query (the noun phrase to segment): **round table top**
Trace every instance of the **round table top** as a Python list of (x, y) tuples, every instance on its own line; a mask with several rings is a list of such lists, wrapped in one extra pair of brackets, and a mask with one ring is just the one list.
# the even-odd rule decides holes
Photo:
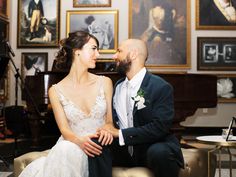
[(200, 142), (205, 144), (209, 144), (223, 146), (236, 147), (236, 136), (231, 137), (231, 139), (227, 141), (220, 135), (212, 135), (208, 136), (199, 136), (195, 138)]

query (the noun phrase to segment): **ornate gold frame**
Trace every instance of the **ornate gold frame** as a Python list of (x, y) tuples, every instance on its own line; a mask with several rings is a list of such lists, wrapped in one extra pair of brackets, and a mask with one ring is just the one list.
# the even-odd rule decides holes
[[(209, 0), (196, 0), (195, 3), (195, 7), (196, 7), (195, 11), (196, 19), (195, 23), (196, 27), (196, 30), (235, 30), (236, 28), (236, 24), (231, 26), (230, 24), (230, 26), (224, 25), (226, 26), (218, 25), (209, 25), (211, 24), (206, 25), (202, 25), (201, 22), (201, 15), (200, 13), (201, 9), (200, 5), (201, 1), (207, 2), (205, 1), (211, 1)], [(204, 14), (204, 17), (205, 18), (208, 18), (206, 17), (205, 16)], [(212, 1), (214, 4), (213, 0)]]
[[(26, 4), (30, 2), (30, 0), (29, 0), (18, 0), (18, 17), (17, 28), (18, 26), (17, 33), (17, 47), (20, 48), (54, 48), (58, 47), (60, 36), (60, 4), (61, 0), (50, 0), (42, 1), (44, 10), (44, 13), (46, 8), (51, 12), (51, 14), (43, 14), (46, 21), (46, 22), (42, 23), (42, 18), (39, 27), (40, 36), (32, 40), (30, 40), (30, 21), (26, 13), (29, 11), (25, 10), (25, 9), (28, 5)], [(48, 41), (43, 39), (43, 35), (45, 35), (45, 29), (48, 28), (51, 33), (52, 37), (51, 41)], [(47, 3), (46, 5), (44, 4)]]
[[(104, 20), (110, 17), (113, 21), (111, 22), (114, 24), (113, 27), (113, 40), (114, 42), (112, 43), (114, 47), (113, 48), (105, 49), (100, 49), (100, 52), (103, 53), (115, 53), (117, 49), (118, 43), (118, 10), (96, 10), (90, 11), (92, 10), (87, 10), (81, 11), (81, 10), (79, 11), (67, 11), (66, 18), (66, 36), (68, 36), (68, 33), (72, 31), (81, 30), (86, 30), (87, 28), (86, 23), (84, 22), (87, 17), (90, 16), (94, 16), (98, 18), (100, 18), (100, 20), (104, 22)], [(72, 24), (72, 19), (73, 15), (76, 20), (77, 20), (76, 23)], [(102, 42), (100, 41), (99, 41), (100, 43)]]
[(111, 7), (111, 0), (107, 0), (108, 2), (104, 4), (89, 4), (83, 3), (85, 4), (80, 3), (82, 4), (78, 3), (78, 2), (82, 0), (73, 0), (73, 7)]
[[(191, 68), (191, 23), (190, 4), (190, 0), (184, 0), (186, 1), (181, 0), (177, 0), (180, 2), (178, 2), (175, 0), (169, 0), (165, 1), (168, 2), (173, 7), (178, 10), (182, 10), (182, 15), (184, 19), (185, 17), (184, 26), (185, 24), (183, 31), (180, 31), (187, 35), (181, 35), (187, 40), (181, 41), (183, 40), (176, 42), (180, 44), (184, 42), (186, 48), (182, 48), (177, 51), (180, 51), (185, 50), (185, 56), (181, 58), (184, 60), (184, 63), (177, 63), (177, 62), (173, 64), (161, 64), (157, 62), (153, 64), (148, 64), (147, 62), (147, 67), (152, 69), (153, 68), (176, 68), (187, 69)], [(147, 21), (149, 21), (149, 19), (148, 19), (141, 21), (137, 21), (136, 16), (134, 16), (134, 19), (132, 19), (133, 13), (133, 5), (134, 0), (129, 0), (129, 38), (135, 37), (136, 38), (138, 37), (134, 35), (133, 34), (133, 26), (132, 26), (135, 22), (134, 20), (136, 20), (139, 26), (142, 26), (142, 23), (144, 23)], [(150, 1), (143, 0), (144, 4), (148, 3)], [(146, 6), (146, 10), (150, 10), (152, 8), (148, 9)], [(134, 7), (134, 8), (138, 8), (136, 7)], [(176, 14), (179, 15), (181, 14)], [(181, 34), (176, 34), (179, 35)], [(172, 50), (173, 52), (173, 47)], [(150, 53), (150, 48), (149, 51)], [(159, 0), (161, 1), (163, 0)]]

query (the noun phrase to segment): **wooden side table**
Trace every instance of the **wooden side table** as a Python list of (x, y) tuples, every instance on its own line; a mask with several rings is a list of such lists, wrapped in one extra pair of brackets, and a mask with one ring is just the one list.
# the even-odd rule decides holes
[(211, 153), (217, 151), (219, 156), (219, 177), (221, 177), (221, 153), (222, 149), (226, 149), (226, 153), (227, 152), (229, 156), (230, 168), (229, 167), (230, 173), (230, 177), (232, 177), (232, 155), (233, 155), (230, 150), (232, 148), (236, 148), (236, 136), (233, 136), (231, 139), (231, 141), (227, 141), (220, 135), (213, 135), (209, 136), (200, 136), (196, 138), (200, 143), (202, 143), (210, 145), (214, 145), (216, 146), (212, 149), (208, 151), (208, 177), (210, 177), (210, 161)]

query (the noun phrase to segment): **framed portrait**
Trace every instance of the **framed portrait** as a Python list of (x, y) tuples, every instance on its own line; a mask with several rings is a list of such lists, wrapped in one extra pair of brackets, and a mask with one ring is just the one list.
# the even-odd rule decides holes
[(117, 48), (118, 42), (118, 11), (116, 10), (95, 10), (91, 11), (67, 11), (66, 30), (67, 37), (69, 33), (74, 31), (81, 30), (86, 31), (93, 35), (98, 39), (99, 43), (99, 49), (101, 53), (115, 53)]
[(203, 30), (232, 30), (236, 29), (236, 0), (224, 0), (226, 1), (218, 0), (196, 0), (196, 6), (195, 4), (196, 10), (196, 29)]
[[(60, 30), (59, 32), (60, 26), (59, 28), (60, 16), (60, 0), (41, 0), (37, 1), (33, 0), (18, 0), (18, 22), (17, 45), (18, 48), (30, 48), (41, 47), (39, 48), (46, 47), (56, 47), (58, 46), (60, 35), (59, 37)], [(33, 9), (37, 8), (37, 10)]]
[(225, 103), (225, 102), (227, 103), (236, 102), (236, 74), (217, 74), (217, 92), (218, 102)]
[(4, 19), (8, 19), (8, 12), (9, 14), (8, 9), (8, 3), (9, 5), (8, 0), (0, 0), (0, 18)]
[(212, 70), (231, 71), (235, 71), (236, 69), (236, 38), (226, 37), (198, 37), (197, 40), (197, 66), (198, 70)]
[(111, 0), (73, 0), (73, 7), (111, 7)]
[(48, 53), (22, 53), (21, 58), (21, 70), (22, 78), (24, 79), (26, 76), (35, 75), (40, 72), (44, 72), (48, 70)]
[(146, 61), (147, 67), (155, 68), (157, 67), (168, 68), (190, 68), (190, 52), (191, 48), (190, 35), (191, 30), (190, 23), (190, 1), (188, 0), (146, 0), (129, 0), (129, 38), (139, 38), (146, 42), (149, 52), (147, 63)]

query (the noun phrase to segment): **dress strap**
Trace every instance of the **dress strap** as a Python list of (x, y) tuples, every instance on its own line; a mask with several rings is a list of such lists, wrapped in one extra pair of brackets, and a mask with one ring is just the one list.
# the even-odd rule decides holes
[(98, 82), (99, 93), (100, 95), (104, 95), (104, 76), (103, 75), (99, 77), (99, 84)]
[(57, 84), (54, 84), (52, 85), (56, 92), (60, 100), (64, 98), (65, 98)]

